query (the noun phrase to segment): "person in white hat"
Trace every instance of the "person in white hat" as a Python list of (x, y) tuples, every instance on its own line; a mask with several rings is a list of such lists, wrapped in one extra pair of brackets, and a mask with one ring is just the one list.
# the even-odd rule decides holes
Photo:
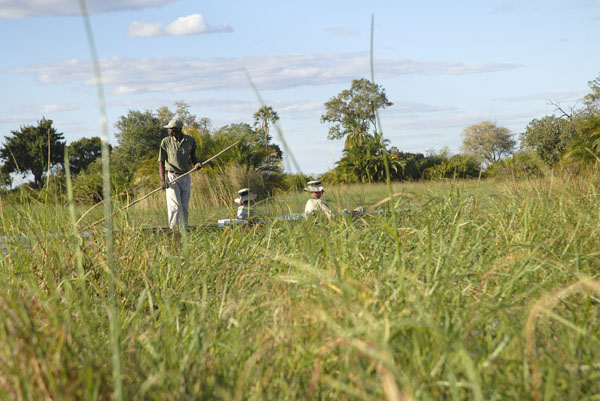
[(168, 223), (170, 228), (174, 228), (179, 225), (184, 228), (188, 228), (189, 203), (191, 192), (191, 179), (190, 175), (183, 177), (172, 184), (169, 183), (179, 176), (193, 169), (199, 169), (203, 166), (198, 160), (196, 153), (196, 142), (194, 137), (184, 134), (182, 130), (184, 124), (179, 120), (171, 120), (168, 124), (163, 127), (167, 129), (168, 135), (161, 141), (158, 160), (159, 164), (159, 173), (162, 187), (165, 191), (166, 195), (168, 214)]
[(250, 205), (250, 202), (256, 199), (257, 195), (251, 192), (249, 188), (244, 188), (238, 191), (238, 197), (233, 200), (239, 206), (237, 210), (237, 218), (240, 219), (252, 221), (252, 220), (257, 221), (258, 213), (254, 207)]
[(305, 215), (307, 218), (311, 215), (317, 214), (322, 212), (327, 218), (330, 223), (332, 220), (333, 213), (329, 207), (321, 198), (324, 192), (325, 188), (321, 182), (322, 181), (309, 181), (306, 188), (303, 190), (310, 193), (311, 197), (307, 202), (305, 206)]
[[(322, 211), (330, 222), (334, 214), (325, 202), (321, 198), (324, 192), (325, 186), (319, 181), (311, 181), (307, 183), (307, 187), (303, 190), (311, 193), (311, 198), (307, 202), (305, 208), (305, 216), (307, 217)], [(344, 213), (352, 217), (361, 215), (365, 212), (364, 208), (359, 206), (351, 211), (347, 209), (342, 210)]]

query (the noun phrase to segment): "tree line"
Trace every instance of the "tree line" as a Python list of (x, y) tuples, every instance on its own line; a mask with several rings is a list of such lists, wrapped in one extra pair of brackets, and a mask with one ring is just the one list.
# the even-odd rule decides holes
[[(527, 177), (543, 175), (548, 169), (561, 169), (575, 174), (597, 169), (600, 161), (600, 76), (588, 83), (590, 90), (581, 107), (564, 110), (558, 103), (554, 114), (532, 120), (519, 136), (519, 149), (514, 133), (492, 121), (483, 121), (465, 128), (461, 133), (463, 140), (460, 153), (452, 154), (446, 149), (425, 153), (403, 152), (384, 138), (378, 123), (378, 111), (393, 105), (382, 87), (365, 79), (352, 80), (351, 86), (326, 102), (321, 122), (329, 126), (328, 140), (344, 139), (343, 155), (334, 168), (319, 177), (327, 183), (382, 182), (389, 175), (394, 181), (495, 176)], [(198, 143), (198, 158), (203, 161), (234, 141), (240, 140), (240, 144), (222, 156), (206, 170), (207, 174), (217, 176), (224, 166), (235, 165), (258, 172), (266, 193), (300, 187), (311, 177), (284, 173), (282, 167), (283, 151), (271, 141), (270, 129), (280, 118), (271, 106), (262, 105), (252, 116), (252, 122), (231, 124), (214, 129), (210, 118), (197, 116), (191, 113), (187, 104), (181, 101), (175, 103), (174, 111), (164, 105), (156, 110), (130, 110), (115, 123), (116, 145), (110, 148), (112, 193), (129, 193), (152, 184), (156, 179), (156, 155), (160, 142), (167, 132), (163, 127), (171, 118), (183, 120), (185, 133), (194, 137)], [(50, 119), (42, 118), (37, 125), (22, 126), (20, 130), (11, 131), (0, 148), (0, 183), (7, 190), (16, 175), (33, 176), (33, 182), (26, 184), (35, 190), (47, 186), (51, 177), (59, 187), (64, 181), (65, 161), (69, 162), (77, 199), (98, 201), (102, 198), (101, 156), (101, 138), (82, 138), (67, 145), (62, 134), (57, 131)]]
[[(168, 134), (163, 127), (172, 118), (183, 120), (185, 133), (196, 138), (198, 158), (205, 160), (233, 142), (240, 140), (238, 145), (221, 156), (202, 171), (215, 177), (224, 166), (236, 164), (256, 171), (267, 185), (267, 192), (285, 188), (285, 175), (282, 169), (283, 153), (278, 145), (271, 141), (270, 126), (280, 118), (271, 106), (262, 106), (254, 113), (252, 123), (230, 124), (213, 130), (211, 119), (204, 117), (200, 118), (190, 112), (186, 102), (176, 102), (174, 111), (165, 106), (153, 110), (130, 110), (115, 123), (115, 146), (110, 147), (111, 184), (113, 193), (130, 194), (153, 184), (157, 176), (157, 153), (161, 140)], [(67, 145), (62, 134), (53, 127), (53, 121), (43, 118), (35, 125), (28, 125), (11, 132), (0, 149), (0, 173), (5, 190), (9, 188), (15, 176), (33, 176), (33, 182), (23, 184), (37, 191), (47, 185), (51, 176), (61, 192), (64, 183), (65, 163), (68, 159), (76, 199), (98, 201), (102, 199), (101, 139), (97, 137), (79, 139)]]
[(345, 90), (325, 103), (326, 113), (321, 116), (321, 121), (330, 125), (328, 139), (345, 139), (342, 158), (336, 163), (336, 167), (326, 173), (322, 179), (331, 183), (380, 182), (386, 179), (386, 162), (391, 180), (406, 180), (508, 176), (517, 178), (539, 176), (550, 170), (559, 170), (577, 174), (596, 170), (600, 165), (600, 77), (587, 83), (591, 92), (584, 97), (583, 106), (566, 111), (559, 104), (555, 104), (555, 114), (532, 120), (519, 136), (519, 149), (513, 132), (493, 121), (482, 121), (465, 128), (461, 134), (463, 140), (460, 153), (453, 155), (446, 149), (426, 154), (403, 152), (386, 140), (378, 128), (377, 119), (378, 111), (392, 105), (382, 87), (365, 79), (354, 80), (350, 89)]

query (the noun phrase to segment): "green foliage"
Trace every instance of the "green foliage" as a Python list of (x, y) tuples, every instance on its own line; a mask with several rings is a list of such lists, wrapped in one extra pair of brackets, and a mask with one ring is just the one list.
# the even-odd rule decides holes
[(261, 174), (264, 186), (270, 194), (285, 188), (284, 175), (281, 166), (281, 162), (283, 154), (279, 146), (268, 142), (268, 137), (264, 136), (261, 132), (256, 131), (248, 124), (242, 123), (225, 126), (216, 131), (212, 136), (203, 138), (203, 149), (209, 147), (213, 149), (212, 153), (214, 154), (229, 145), (239, 140), (240, 143), (217, 159), (213, 163), (217, 168), (221, 169), (228, 165), (238, 165), (256, 169)]
[(422, 170), (421, 166), (425, 158), (425, 156), (421, 153), (413, 153), (400, 151), (394, 145), (388, 151), (390, 158), (398, 160), (403, 168), (395, 174), (395, 177), (400, 180), (417, 180), (422, 178)]
[(382, 87), (366, 79), (358, 79), (352, 81), (351, 88), (343, 91), (335, 97), (325, 103), (326, 113), (321, 116), (321, 122), (332, 124), (328, 133), (328, 139), (340, 139), (347, 136), (347, 145), (352, 144), (358, 144), (369, 137), (369, 128), (373, 127), (373, 133), (377, 133), (376, 115), (376, 111), (392, 105), (393, 103), (388, 100)]
[(117, 169), (131, 174), (135, 168), (136, 163), (152, 155), (156, 155), (161, 141), (166, 135), (166, 131), (163, 127), (163, 122), (150, 110), (143, 111), (129, 110), (127, 115), (119, 118), (115, 126), (119, 130), (114, 134), (118, 144), (114, 151), (114, 164)]
[(160, 122), (161, 126), (167, 125), (168, 122), (176, 117), (175, 113), (172, 111), (166, 106), (160, 106), (156, 111), (156, 115)]
[(388, 141), (382, 138), (378, 133), (373, 136), (368, 136), (361, 142), (350, 146), (346, 146), (343, 151), (343, 157), (338, 161), (335, 169), (341, 172), (340, 177), (344, 179), (344, 182), (361, 182), (365, 183), (382, 182), (386, 180), (385, 161), (387, 157), (390, 174), (393, 179), (401, 175), (403, 164), (395, 154), (388, 154), (386, 146)]
[[(446, 148), (438, 152), (431, 152), (426, 156), (420, 153), (401, 152), (396, 147), (392, 147), (387, 151), (390, 170), (390, 178), (394, 181), (411, 181), (423, 179), (447, 179), (480, 177), (481, 166), (478, 158), (468, 154), (450, 155)], [(359, 145), (344, 148), (344, 155), (335, 168), (322, 175), (321, 179), (325, 182), (332, 184), (367, 182), (382, 182), (386, 180), (383, 162), (382, 146), (386, 146), (386, 141), (378, 142), (374, 140), (370, 140)]]
[(519, 179), (526, 179), (539, 178), (544, 176), (548, 168), (547, 164), (541, 158), (536, 152), (529, 150), (531, 151), (522, 151), (514, 153), (511, 157), (502, 160), (487, 167), (486, 174), (489, 177)]
[(9, 173), (3, 167), (0, 167), (0, 188), (7, 189), (11, 186), (12, 182), (12, 179)]
[(211, 124), (211, 120), (208, 118), (199, 118), (195, 115), (189, 112), (189, 105), (182, 101), (175, 102), (176, 107), (175, 117), (183, 122), (184, 126), (184, 130), (188, 130), (192, 129), (197, 131), (210, 132)]
[(499, 126), (494, 122), (488, 121), (484, 121), (480, 123), (472, 125), (464, 129), (462, 133), (463, 139), (461, 150), (466, 153), (470, 153), (474, 155), (484, 162), (489, 163), (494, 163), (498, 161), (503, 157), (512, 153), (516, 145), (516, 141), (512, 138), (513, 134), (507, 128)]
[(528, 125), (525, 132), (520, 135), (522, 149), (535, 151), (546, 164), (551, 167), (557, 166), (562, 169), (567, 169), (572, 175), (595, 169), (599, 156), (597, 139), (598, 115), (600, 115), (600, 76), (588, 83), (591, 92), (584, 97), (585, 107), (567, 112), (557, 105), (557, 110), (561, 112), (561, 117), (547, 116), (540, 119), (534, 119)]
[[(100, 137), (93, 137), (91, 138), (82, 138), (79, 140), (72, 142), (68, 145), (69, 165), (72, 174), (76, 175), (87, 168), (94, 161), (101, 157), (101, 150), (102, 142)], [(112, 147), (108, 148), (112, 150)]]
[(160, 122), (161, 127), (167, 124), (172, 119), (178, 119), (182, 121), (184, 125), (184, 130), (188, 135), (192, 135), (188, 130), (192, 132), (194, 131), (209, 132), (212, 124), (210, 118), (199, 118), (195, 115), (190, 113), (188, 104), (183, 101), (175, 101), (176, 110), (175, 112), (171, 111), (167, 106), (161, 106), (156, 111), (156, 115)]
[(423, 169), (423, 178), (436, 180), (443, 179), (474, 178), (480, 176), (481, 172), (481, 164), (478, 158), (469, 154), (458, 154), (450, 156), (446, 151), (443, 151), (439, 154), (435, 155), (431, 155), (428, 157), (430, 166)]
[(34, 176), (34, 186), (39, 188), (43, 185), (44, 179), (44, 175), (53, 167), (64, 164), (64, 138), (62, 133), (58, 133), (52, 126), (53, 121), (42, 118), (36, 126), (30, 125), (21, 127), (20, 131), (11, 131), (11, 136), (6, 137), (4, 145), (0, 149), (0, 158), (3, 162), (2, 168), (2, 178), (5, 184), (9, 179), (9, 175), (13, 173), (21, 174), (24, 178), (29, 173)]
[(540, 119), (533, 119), (527, 126), (525, 132), (520, 134), (521, 148), (525, 150), (534, 150), (539, 156), (548, 166), (553, 167), (559, 160), (562, 154), (575, 134), (576, 128), (571, 119), (552, 116), (546, 116)]
[[(600, 391), (597, 369), (600, 325), (597, 271), (600, 177), (554, 178), (523, 182), (393, 183), (393, 207), (403, 210), (393, 218), (388, 214), (369, 214), (356, 219), (337, 218), (330, 224), (276, 221), (258, 227), (200, 228), (183, 235), (137, 230), (144, 217), (164, 212), (164, 199), (137, 216), (115, 216), (119, 230), (113, 238), (114, 275), (107, 271), (107, 238), (101, 230), (86, 237), (70, 233), (65, 205), (33, 202), (1, 208), (0, 230), (5, 237), (0, 267), (0, 395), (9, 400), (106, 400), (114, 398), (110, 321), (105, 317), (113, 299), (107, 296), (113, 277), (117, 283), (116, 308), (124, 375), (123, 392), (126, 400), (373, 400), (592, 400)], [(359, 204), (374, 204), (389, 194), (386, 185), (362, 185), (326, 189), (329, 205), (350, 199)], [(205, 218), (200, 196), (193, 196), (192, 218), (198, 226)], [(307, 198), (303, 193), (278, 198), (298, 211)], [(232, 201), (235, 194), (223, 188), (223, 218)], [(530, 377), (540, 372), (544, 384), (537, 388)], [(528, 319), (533, 319), (533, 339), (527, 336)], [(76, 219), (85, 211), (77, 208)]]
[(592, 114), (581, 113), (577, 119), (576, 132), (573, 138), (570, 142), (560, 162), (560, 167), (572, 173), (577, 174), (587, 172), (591, 170), (597, 170), (600, 165), (600, 110)]
[(302, 191), (306, 187), (306, 183), (315, 179), (315, 178), (309, 175), (302, 173), (298, 174), (286, 174), (284, 177), (284, 182), (287, 189), (293, 191)]
[[(213, 153), (239, 140), (240, 143), (217, 159), (215, 163), (222, 166), (234, 162), (241, 165), (250, 166), (263, 170), (276, 170), (282, 160), (283, 154), (278, 145), (274, 144), (269, 144), (266, 137), (246, 123), (240, 123), (223, 126), (212, 134), (212, 144), (208, 145), (213, 149)], [(204, 138), (206, 142), (209, 138)]]
[[(73, 180), (73, 196), (75, 201), (80, 202), (100, 202), (103, 198), (103, 184), (102, 167), (101, 158), (90, 164), (86, 170), (80, 172)], [(122, 198), (126, 197), (132, 191), (131, 186), (133, 176), (133, 172), (127, 172), (116, 170), (113, 165), (111, 168), (110, 182), (111, 186), (111, 193), (115, 196)]]
[(595, 79), (587, 83), (592, 92), (585, 96), (585, 103), (588, 108), (594, 110), (598, 113), (600, 110), (600, 75)]

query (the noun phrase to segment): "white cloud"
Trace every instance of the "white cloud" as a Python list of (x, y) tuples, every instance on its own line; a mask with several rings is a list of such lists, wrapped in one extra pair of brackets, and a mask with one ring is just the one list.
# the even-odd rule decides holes
[(194, 14), (184, 17), (180, 17), (163, 28), (162, 22), (154, 23), (147, 23), (140, 21), (133, 21), (129, 26), (127, 30), (127, 35), (131, 37), (151, 37), (165, 35), (183, 36), (184, 35), (196, 35), (221, 32), (233, 32), (231, 26), (225, 23), (218, 27), (211, 27), (206, 21), (203, 15), (199, 14)]
[(193, 35), (205, 33), (211, 31), (204, 17), (200, 14), (193, 14), (185, 17), (181, 17), (169, 24), (166, 28), (166, 32), (172, 35)]
[(147, 23), (139, 21), (133, 21), (128, 27), (127, 31), (127, 35), (131, 37), (148, 37), (159, 36), (163, 34), (162, 27), (162, 23)]
[[(122, 59), (114, 57), (100, 60), (103, 82), (113, 92), (123, 94), (153, 92), (188, 92), (224, 89), (245, 90), (251, 88), (244, 72), (244, 66), (259, 90), (274, 90), (305, 86), (345, 83), (357, 78), (370, 76), (369, 57), (364, 53), (323, 53), (321, 54), (271, 55), (263, 57), (221, 58), (207, 60), (196, 58), (156, 58)], [(391, 78), (403, 75), (457, 75), (496, 72), (518, 68), (518, 64), (493, 62), (468, 65), (460, 62), (436, 61), (418, 61), (402, 58), (376, 59), (378, 79)], [(34, 73), (40, 83), (53, 84), (68, 82), (79, 82), (89, 85), (95, 84), (90, 63), (77, 60), (68, 60), (62, 62), (33, 65), (11, 69), (8, 73)]]
[[(2, 0), (0, 3), (0, 18), (22, 18), (36, 16), (77, 15), (81, 13), (78, 1), (74, 0)], [(88, 14), (106, 13), (114, 11), (129, 10), (137, 10), (157, 7), (176, 1), (174, 0), (88, 0), (87, 3)]]

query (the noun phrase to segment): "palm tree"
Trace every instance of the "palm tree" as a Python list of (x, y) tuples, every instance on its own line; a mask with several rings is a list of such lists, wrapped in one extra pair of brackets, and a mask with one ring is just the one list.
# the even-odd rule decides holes
[(265, 145), (268, 146), (269, 139), (270, 123), (274, 123), (278, 121), (279, 117), (276, 111), (275, 112), (271, 106), (262, 105), (253, 115), (254, 119), (254, 127), (259, 131), (263, 133), (265, 137)]
[(358, 181), (367, 183), (376, 182), (382, 182), (386, 180), (385, 161), (386, 157), (390, 171), (391, 178), (395, 179), (402, 175), (405, 163), (399, 160), (397, 155), (387, 153), (387, 146), (390, 140), (384, 139), (381, 135), (366, 135), (361, 142), (353, 146), (346, 146), (343, 151), (343, 156), (337, 163), (336, 169), (346, 177), (352, 177)]

